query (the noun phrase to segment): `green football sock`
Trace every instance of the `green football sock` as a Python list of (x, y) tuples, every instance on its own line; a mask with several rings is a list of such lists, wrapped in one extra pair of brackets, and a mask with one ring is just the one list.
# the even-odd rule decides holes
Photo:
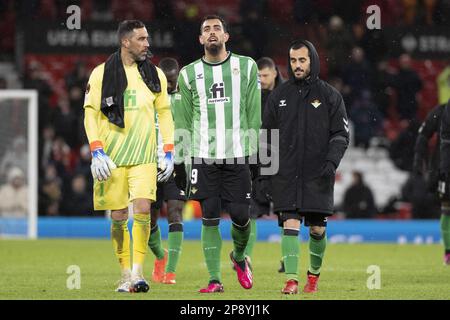
[(233, 256), (236, 261), (244, 261), (245, 257), (245, 250), (247, 245), (251, 230), (251, 225), (249, 220), (245, 227), (237, 226), (232, 222), (231, 232), (231, 236), (233, 241)]
[(283, 233), (281, 241), (282, 255), (285, 267), (285, 272), (287, 280), (298, 280), (298, 268), (300, 247), (299, 243), (298, 234), (298, 230), (294, 230), (286, 229)]
[(321, 236), (317, 236), (310, 234), (309, 243), (310, 259), (310, 263), (309, 272), (313, 274), (319, 274), (322, 264), (327, 242), (326, 234), (325, 233)]
[(206, 264), (210, 277), (210, 281), (217, 281), (221, 282), (220, 263), (220, 257), (222, 244), (222, 240), (220, 232), (219, 226), (206, 226), (202, 225), (201, 241)]
[(161, 235), (158, 225), (155, 225), (151, 230), (149, 239), (148, 244), (148, 245), (155, 256), (158, 260), (163, 259), (164, 257), (164, 250), (162, 246)]
[(449, 249), (450, 251), (450, 216), (442, 214), (440, 220), (441, 234), (446, 252), (448, 252)]
[(176, 224), (172, 224), (169, 226), (168, 243), (168, 260), (165, 272), (168, 273), (175, 273), (177, 264), (181, 253), (181, 247), (183, 239), (183, 225), (178, 223)]
[(253, 250), (257, 237), (257, 228), (256, 219), (251, 219), (251, 229), (249, 237), (245, 251), (245, 255), (250, 257), (251, 259), (252, 257)]

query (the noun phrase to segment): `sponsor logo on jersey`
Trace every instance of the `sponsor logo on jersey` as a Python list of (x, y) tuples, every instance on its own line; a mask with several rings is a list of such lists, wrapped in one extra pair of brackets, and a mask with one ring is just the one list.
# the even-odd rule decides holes
[(192, 194), (196, 194), (198, 190), (197, 188), (193, 187), (191, 190)]
[(287, 100), (280, 100), (279, 103), (279, 107), (282, 107), (287, 106), (286, 101)]
[(225, 87), (223, 82), (218, 82), (220, 83), (215, 83), (210, 87), (209, 91), (211, 94), (211, 98), (208, 99), (208, 104), (212, 104), (230, 102), (230, 98), (229, 97), (225, 97)]

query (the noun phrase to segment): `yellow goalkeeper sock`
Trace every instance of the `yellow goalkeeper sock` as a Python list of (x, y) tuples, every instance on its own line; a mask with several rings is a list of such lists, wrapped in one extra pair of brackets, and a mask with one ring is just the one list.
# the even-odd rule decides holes
[(111, 229), (111, 237), (113, 245), (114, 251), (119, 261), (120, 266), (123, 274), (130, 272), (130, 236), (128, 228), (128, 220), (122, 220), (120, 221), (112, 220)]
[(132, 272), (133, 276), (142, 276), (143, 271), (143, 267), (146, 251), (147, 253), (147, 245), (149, 240), (150, 232), (150, 214), (140, 213), (134, 213), (134, 221), (132, 229), (133, 243), (133, 270)]

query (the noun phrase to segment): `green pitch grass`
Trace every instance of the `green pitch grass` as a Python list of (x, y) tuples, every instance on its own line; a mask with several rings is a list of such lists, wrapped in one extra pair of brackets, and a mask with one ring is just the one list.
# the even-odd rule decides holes
[[(345, 299), (450, 299), (450, 267), (443, 266), (442, 260), (443, 248), (437, 245), (343, 244), (329, 244), (327, 250), (319, 286), (319, 292), (313, 295), (301, 294), (293, 296), (284, 296), (279, 293), (285, 281), (285, 276), (276, 272), (279, 266), (280, 245), (276, 243), (257, 243), (254, 250), (253, 264), (254, 274), (254, 287), (250, 290), (244, 290), (238, 284), (228, 258), (231, 247), (231, 242), (225, 242), (222, 251), (222, 271), (225, 294), (204, 295), (197, 293), (198, 289), (206, 284), (208, 279), (199, 241), (185, 241), (178, 268), (176, 285), (150, 284), (150, 291), (145, 294), (114, 293), (115, 285), (120, 275), (119, 268), (113, 253), (110, 241), (104, 240), (0, 240), (0, 299), (162, 299), (167, 300), (182, 299), (191, 300), (224, 299), (266, 300), (281, 299), (286, 300)], [(81, 272), (81, 289), (68, 290), (66, 285), (68, 277), (67, 270), (70, 265), (79, 265)], [(381, 289), (369, 290), (366, 285), (368, 277), (367, 268), (371, 265), (378, 265), (381, 271)], [(306, 244), (302, 244), (300, 264), (301, 268), (300, 283), (302, 287), (305, 281), (309, 258)], [(150, 280), (154, 257), (149, 253), (145, 267), (145, 276)]]

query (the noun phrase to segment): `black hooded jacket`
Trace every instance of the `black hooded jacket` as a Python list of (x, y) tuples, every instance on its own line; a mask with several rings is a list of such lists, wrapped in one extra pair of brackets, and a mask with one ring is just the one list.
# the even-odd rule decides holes
[(264, 113), (262, 129), (279, 129), (279, 171), (271, 177), (272, 198), (275, 212), (296, 210), (297, 212), (332, 214), (334, 203), (333, 195), (334, 191), (334, 174), (322, 174), (327, 163), (332, 163), (337, 168), (349, 144), (349, 125), (343, 100), (339, 92), (327, 83), (318, 78), (320, 67), (319, 57), (313, 45), (307, 41), (301, 40), (293, 43), (290, 48), (296, 43), (303, 43), (309, 50), (311, 72), (309, 77), (303, 81), (296, 80), (290, 66), (289, 71), (290, 79), (276, 88), (269, 97)]
[[(424, 165), (425, 163), (425, 168), (428, 173), (428, 187), (430, 191), (436, 191), (438, 183), (439, 175), (440, 147), (440, 130), (442, 114), (445, 108), (445, 104), (434, 106), (433, 108), (429, 113), (419, 129), (415, 145), (414, 153), (413, 170), (416, 172), (423, 173)], [(430, 140), (434, 137), (435, 134), (437, 134), (436, 146), (433, 150), (431, 154), (429, 154), (429, 149), (428, 145)]]

